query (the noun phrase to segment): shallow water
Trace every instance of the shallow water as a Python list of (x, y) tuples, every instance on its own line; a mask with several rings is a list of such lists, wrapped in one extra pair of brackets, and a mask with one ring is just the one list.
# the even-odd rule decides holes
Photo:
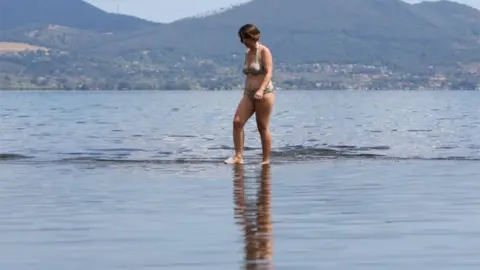
[(7, 269), (153, 269), (404, 269), (408, 267), (427, 269), (478, 269), (480, 202), (478, 198), (480, 150), (478, 130), (480, 123), (480, 92), (346, 91), (282, 91), (278, 93), (272, 128), (274, 139), (274, 159), (271, 167), (258, 167), (260, 145), (253, 118), (247, 126), (247, 165), (238, 167), (221, 164), (221, 160), (231, 154), (231, 119), (240, 94), (236, 92), (0, 92), (0, 245), (0, 269)]

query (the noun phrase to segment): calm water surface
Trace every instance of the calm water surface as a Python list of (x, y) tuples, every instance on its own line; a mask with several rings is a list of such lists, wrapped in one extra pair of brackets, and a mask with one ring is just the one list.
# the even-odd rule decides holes
[(480, 93), (472, 91), (377, 91), (279, 91), (272, 121), (274, 159), (271, 166), (258, 167), (260, 144), (253, 117), (246, 127), (246, 164), (242, 166), (223, 165), (220, 161), (232, 154), (231, 120), (241, 92), (0, 92), (0, 256), (0, 269), (145, 269), (408, 269), (478, 269), (480, 265), (480, 200), (478, 195), (480, 170)]

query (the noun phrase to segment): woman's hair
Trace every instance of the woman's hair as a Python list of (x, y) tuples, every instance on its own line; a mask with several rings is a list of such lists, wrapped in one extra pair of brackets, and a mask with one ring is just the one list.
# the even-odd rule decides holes
[(250, 38), (254, 40), (255, 41), (259, 41), (260, 39), (260, 31), (256, 25), (252, 24), (245, 24), (239, 29), (238, 34), (240, 38), (241, 39), (246, 38)]

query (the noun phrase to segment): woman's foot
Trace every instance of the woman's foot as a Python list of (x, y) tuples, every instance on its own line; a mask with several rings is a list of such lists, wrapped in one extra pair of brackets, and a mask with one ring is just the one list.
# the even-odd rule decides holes
[(239, 156), (234, 156), (236, 157), (231, 157), (225, 160), (224, 163), (229, 164), (243, 164), (243, 157)]
[(269, 165), (270, 164), (270, 160), (266, 160), (264, 161), (263, 161), (259, 164), (262, 165)]

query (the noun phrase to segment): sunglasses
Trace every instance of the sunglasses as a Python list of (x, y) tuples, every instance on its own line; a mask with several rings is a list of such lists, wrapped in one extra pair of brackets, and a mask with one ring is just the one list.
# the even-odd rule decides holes
[(251, 39), (251, 37), (247, 36), (246, 36), (239, 34), (240, 42), (243, 42), (244, 40)]

